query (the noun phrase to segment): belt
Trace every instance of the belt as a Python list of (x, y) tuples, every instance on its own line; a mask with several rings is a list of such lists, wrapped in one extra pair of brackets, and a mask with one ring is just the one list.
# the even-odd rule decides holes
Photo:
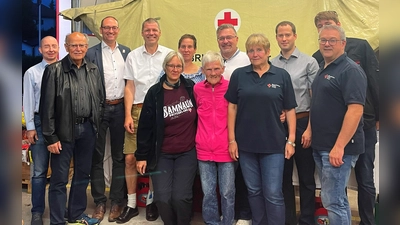
[(144, 107), (143, 106), (143, 103), (139, 103), (137, 104), (133, 104), (133, 106), (140, 108)]
[(79, 117), (81, 118), (76, 118), (75, 120), (75, 124), (81, 124), (85, 123), (88, 119), (88, 117)]
[(106, 104), (111, 105), (115, 105), (120, 103), (123, 102), (124, 98), (119, 98), (121, 99), (107, 100), (106, 98), (105, 102)]
[(299, 119), (304, 118), (309, 116), (309, 112), (307, 111), (305, 112), (296, 113), (296, 119)]

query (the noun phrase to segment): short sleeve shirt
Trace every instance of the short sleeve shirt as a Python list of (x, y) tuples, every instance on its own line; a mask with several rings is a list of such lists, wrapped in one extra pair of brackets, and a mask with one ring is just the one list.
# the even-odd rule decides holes
[[(366, 76), (361, 67), (354, 62), (345, 53), (329, 65), (324, 70), (323, 63), (312, 85), (311, 116), (310, 118), (313, 138), (312, 144), (313, 150), (330, 151), (334, 145), (341, 129), (344, 118), (347, 111), (347, 105), (352, 104), (359, 104), (364, 105), (365, 103), (367, 84)], [(360, 154), (364, 151), (363, 119), (362, 118), (353, 137), (345, 148), (345, 154), (351, 155)]]
[(237, 111), (235, 127), (235, 135), (239, 150), (254, 153), (284, 153), (284, 148), (286, 140), (286, 134), (285, 129), (279, 118), (280, 115), (284, 109), (291, 109), (297, 106), (290, 76), (286, 70), (270, 65), (270, 69), (260, 77), (253, 69), (251, 65), (235, 69), (232, 74), (225, 98), (231, 103), (237, 104)]

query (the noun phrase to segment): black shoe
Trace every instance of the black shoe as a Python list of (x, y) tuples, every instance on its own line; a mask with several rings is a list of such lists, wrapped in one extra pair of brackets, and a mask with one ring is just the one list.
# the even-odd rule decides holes
[(120, 216), (116, 219), (116, 223), (125, 223), (129, 221), (132, 218), (138, 215), (139, 213), (138, 209), (137, 207), (133, 208), (129, 207), (130, 206), (125, 206), (123, 211)]
[(158, 209), (155, 203), (152, 203), (146, 206), (146, 220), (150, 221), (154, 221), (158, 219), (159, 216)]
[(34, 213), (32, 214), (31, 225), (43, 225), (42, 216), (42, 214), (38, 213)]

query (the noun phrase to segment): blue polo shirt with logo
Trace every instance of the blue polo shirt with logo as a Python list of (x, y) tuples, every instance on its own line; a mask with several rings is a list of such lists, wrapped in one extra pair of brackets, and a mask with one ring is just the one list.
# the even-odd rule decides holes
[(283, 124), (279, 118), (283, 109), (291, 109), (297, 106), (290, 76), (286, 70), (273, 66), (269, 61), (270, 69), (260, 77), (252, 68), (252, 65), (247, 66), (236, 69), (232, 74), (225, 98), (230, 102), (237, 105), (237, 111), (235, 127), (235, 136), (239, 151), (243, 151), (255, 153), (284, 153), (284, 149), (286, 141), (286, 132)]
[[(360, 104), (364, 105), (366, 96), (367, 82), (366, 76), (361, 67), (352, 60), (344, 53), (324, 69), (324, 62), (321, 63), (321, 67), (312, 85), (312, 96), (310, 113), (311, 113), (310, 119), (312, 131), (312, 148), (315, 150), (330, 152), (336, 141), (339, 133), (342, 127), (343, 120), (347, 110), (347, 105), (352, 104)], [(363, 154), (364, 148), (363, 117), (361, 120), (354, 135), (345, 148), (345, 154), (350, 155)]]

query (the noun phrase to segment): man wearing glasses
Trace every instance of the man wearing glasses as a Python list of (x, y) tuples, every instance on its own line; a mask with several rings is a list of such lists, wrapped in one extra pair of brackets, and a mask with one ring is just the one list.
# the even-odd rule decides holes
[[(135, 216), (139, 214), (136, 204), (136, 194), (137, 178), (136, 159), (134, 154), (137, 149), (137, 141), (136, 137), (139, 118), (145, 96), (150, 87), (156, 83), (162, 70), (162, 64), (167, 54), (173, 50), (157, 44), (161, 34), (161, 30), (158, 21), (154, 18), (148, 18), (142, 24), (142, 34), (145, 44), (131, 51), (127, 56), (124, 73), (124, 79), (126, 80), (124, 104), (125, 104), (125, 120), (124, 124), (125, 130), (125, 145), (124, 149), (125, 159), (125, 176), (127, 188), (128, 202), (122, 213), (117, 219), (117, 223), (125, 223)], [(151, 180), (150, 181), (150, 189), (146, 199), (146, 219), (150, 221), (156, 220), (159, 216), (157, 208), (153, 201), (153, 191)]]
[(321, 196), (323, 205), (327, 210), (330, 224), (351, 225), (351, 212), (347, 196), (345, 190), (349, 179), (352, 165), (354, 166), (360, 154), (364, 153), (364, 136), (362, 115), (365, 102), (367, 86), (367, 80), (364, 71), (353, 61), (349, 58), (345, 52), (346, 39), (344, 31), (340, 26), (332, 25), (324, 25), (319, 32), (319, 48), (324, 60), (320, 65), (320, 69), (312, 85), (312, 95), (310, 111), (310, 121), (312, 133), (312, 141), (311, 145), (316, 166), (321, 182)]
[[(250, 61), (246, 53), (239, 50), (237, 46), (238, 42), (237, 32), (232, 24), (221, 24), (217, 29), (216, 33), (218, 45), (222, 56), (224, 60), (224, 64), (225, 68), (223, 75), (225, 79), (230, 80), (231, 75), (233, 71), (237, 68), (249, 65)], [(252, 216), (250, 206), (248, 200), (248, 194), (246, 185), (245, 185), (241, 169), (238, 163), (235, 174), (235, 186), (236, 190), (235, 199), (235, 220), (237, 220), (237, 225), (246, 225), (251, 224), (251, 220)]]
[[(375, 156), (375, 145), (377, 141), (377, 130), (379, 130), (379, 87), (378, 83), (379, 63), (373, 50), (366, 40), (355, 38), (347, 38), (346, 41), (345, 51), (348, 57), (361, 66), (367, 77), (368, 86), (366, 99), (363, 116), (364, 121), (365, 149), (365, 153), (360, 155), (355, 167), (355, 173), (358, 186), (358, 209), (361, 220), (360, 225), (375, 225), (374, 212), (376, 193), (375, 185), (373, 175)], [(319, 33), (323, 25), (334, 25), (341, 26), (338, 15), (335, 11), (322, 11), (317, 14), (314, 21)], [(321, 53), (319, 50), (312, 55), (320, 63), (324, 60)]]
[(90, 218), (84, 213), (87, 205), (87, 199), (86, 190), (89, 183), (93, 152), (95, 148), (96, 133), (98, 132), (104, 99), (104, 87), (97, 66), (84, 58), (88, 47), (88, 35), (77, 32), (66, 35), (65, 48), (69, 54), (61, 60), (48, 66), (43, 73), (40, 106), (39, 110), (43, 134), (48, 150), (51, 154), (51, 164), (52, 175), (50, 179), (49, 193), (50, 225), (65, 224), (64, 216), (67, 200), (67, 186), (71, 157), (74, 161), (74, 171), (68, 201), (68, 223), (81, 222), (89, 225), (98, 224), (99, 220)]
[(218, 45), (222, 56), (224, 60), (225, 68), (223, 75), (225, 79), (229, 80), (232, 73), (236, 68), (246, 66), (250, 64), (250, 61), (246, 53), (239, 50), (237, 46), (239, 37), (238, 39), (236, 31), (232, 24), (223, 24), (218, 27), (216, 32)]
[(124, 195), (126, 186), (124, 177), (125, 173), (125, 163), (123, 151), (124, 139), (124, 93), (125, 81), (123, 77), (125, 60), (131, 49), (118, 43), (117, 39), (119, 32), (118, 22), (116, 18), (111, 16), (107, 16), (101, 21), (100, 32), (102, 36), (102, 41), (88, 50), (86, 58), (98, 66), (101, 77), (105, 87), (105, 97), (104, 112), (98, 132), (98, 137), (96, 141), (96, 148), (93, 155), (91, 174), (91, 191), (96, 207), (92, 217), (100, 220), (103, 220), (106, 209), (106, 204), (107, 198), (105, 194), (105, 186), (103, 162), (104, 161), (106, 138), (107, 131), (109, 128), (111, 148), (112, 170), (111, 185), (109, 195), (111, 202), (110, 212), (108, 218), (108, 222), (114, 222), (121, 213), (123, 206)]

